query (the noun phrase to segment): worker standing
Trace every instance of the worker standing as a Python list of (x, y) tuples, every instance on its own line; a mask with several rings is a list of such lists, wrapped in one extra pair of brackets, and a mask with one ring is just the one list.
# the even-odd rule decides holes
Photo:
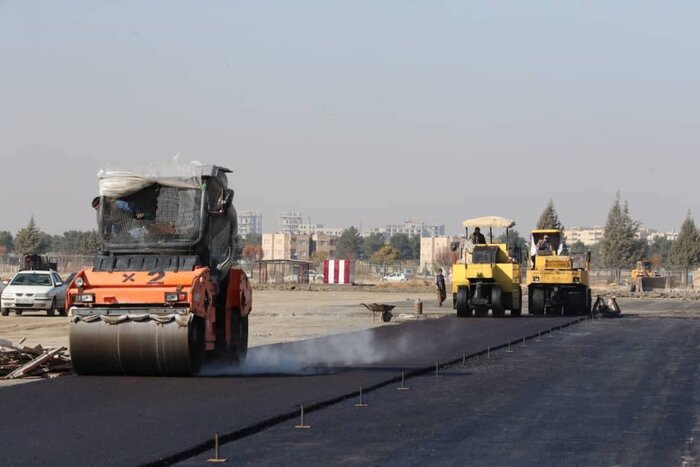
[(437, 271), (435, 282), (437, 295), (438, 299), (439, 307), (442, 307), (442, 304), (446, 298), (446, 290), (445, 279), (443, 273), (443, 271), (440, 267)]

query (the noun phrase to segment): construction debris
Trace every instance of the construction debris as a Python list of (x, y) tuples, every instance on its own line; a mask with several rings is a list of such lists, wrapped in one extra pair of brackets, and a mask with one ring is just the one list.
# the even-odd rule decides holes
[(592, 313), (594, 316), (600, 313), (602, 315), (608, 317), (616, 317), (620, 315), (621, 311), (618, 305), (614, 296), (608, 297), (598, 296), (594, 305), (592, 309)]
[(46, 378), (53, 378), (72, 371), (71, 361), (65, 347), (51, 348), (44, 348), (40, 345), (33, 347), (23, 346), (24, 338), (14, 345), (5, 341), (0, 342), (0, 378), (5, 379), (13, 379), (31, 376), (38, 376)]

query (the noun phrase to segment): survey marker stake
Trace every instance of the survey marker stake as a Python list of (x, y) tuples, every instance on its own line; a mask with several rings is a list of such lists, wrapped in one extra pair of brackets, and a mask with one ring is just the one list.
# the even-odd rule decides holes
[(355, 403), (354, 406), (357, 407), (366, 407), (369, 405), (363, 402), (363, 390), (361, 385), (359, 388), (359, 403)]
[(506, 351), (506, 352), (511, 353), (512, 353), (511, 347), (511, 343), (509, 340), (508, 345), (508, 347)]
[(296, 429), (310, 429), (311, 427), (310, 425), (306, 425), (304, 419), (304, 406), (305, 405), (301, 404), (300, 409), (300, 418), (301, 416), (300, 424), (295, 426)]
[(207, 462), (212, 463), (223, 463), (227, 461), (226, 457), (225, 459), (220, 457), (219, 446), (219, 437), (218, 433), (215, 433), (215, 439), (214, 437), (215, 447), (215, 454), (214, 458), (211, 458), (207, 459)]
[(539, 331), (537, 337), (536, 342), (541, 342), (540, 334), (541, 334)]
[(436, 361), (435, 370), (435, 377), (439, 377), (440, 376), (439, 373), (439, 363), (440, 362)]
[(403, 371), (401, 374), (401, 386), (396, 388), (398, 390), (409, 390), (410, 388), (405, 386), (405, 374)]
[(466, 367), (466, 353), (463, 353), (462, 363), (462, 367)]
[(488, 346), (487, 349), (487, 358), (490, 359), (490, 346)]
[(526, 347), (526, 340), (523, 336), (522, 343), (522, 347)]

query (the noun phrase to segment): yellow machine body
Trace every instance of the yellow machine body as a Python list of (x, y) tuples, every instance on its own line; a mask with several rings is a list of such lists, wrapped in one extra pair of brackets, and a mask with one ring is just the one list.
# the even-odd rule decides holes
[[(530, 250), (530, 267), (527, 271), (526, 282), (528, 289), (528, 297), (529, 313), (534, 315), (551, 314), (589, 314), (591, 309), (591, 294), (589, 280), (589, 274), (590, 254), (569, 254), (564, 247), (561, 229), (538, 229), (532, 231)], [(549, 238), (550, 248), (538, 248), (545, 236)]]

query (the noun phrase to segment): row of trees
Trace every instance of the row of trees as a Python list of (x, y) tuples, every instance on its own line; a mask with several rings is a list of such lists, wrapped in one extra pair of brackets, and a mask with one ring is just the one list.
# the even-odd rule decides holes
[(0, 253), (35, 254), (50, 253), (92, 255), (99, 251), (100, 241), (96, 231), (83, 231), (71, 230), (59, 235), (52, 235), (42, 232), (31, 217), (26, 227), (18, 231), (14, 237), (9, 231), (0, 231)]
[[(700, 265), (700, 233), (689, 210), (681, 226), (679, 234), (675, 241), (659, 237), (650, 242), (636, 237), (641, 222), (631, 217), (628, 204), (618, 193), (608, 214), (602, 241), (595, 245), (587, 247), (579, 242), (569, 245), (570, 252), (592, 251), (592, 267), (604, 267), (618, 269), (633, 267), (637, 260), (649, 259), (656, 264), (688, 270)], [(96, 231), (67, 231), (60, 235), (50, 235), (39, 230), (32, 216), (26, 228), (20, 229), (14, 236), (9, 232), (0, 230), (0, 253), (54, 253), (92, 255), (99, 251), (100, 241)], [(382, 234), (375, 233), (363, 238), (357, 228), (350, 227), (343, 231), (336, 244), (336, 257), (341, 258), (367, 260), (378, 263), (388, 263), (400, 260), (414, 260), (420, 258), (420, 237), (403, 234), (394, 235), (387, 242)], [(261, 235), (253, 234), (237, 241), (236, 254), (247, 260), (263, 259)], [(551, 199), (537, 221), (537, 229), (564, 229)], [(511, 231), (510, 241), (523, 251), (527, 251), (527, 240), (516, 231)], [(446, 266), (453, 263), (452, 253), (446, 251), (444, 261)], [(504, 234), (497, 241), (505, 242)]]
[[(700, 234), (690, 211), (683, 222), (676, 240), (657, 237), (651, 242), (638, 238), (637, 233), (641, 223), (630, 216), (628, 201), (622, 199), (618, 192), (608, 214), (604, 230), (603, 238), (598, 244), (588, 247), (580, 242), (570, 245), (570, 252), (592, 251), (592, 267), (605, 267), (617, 270), (633, 267), (637, 260), (649, 259), (658, 266), (662, 264), (671, 267), (687, 270), (700, 265)], [(564, 229), (551, 199), (537, 222), (537, 229)]]

